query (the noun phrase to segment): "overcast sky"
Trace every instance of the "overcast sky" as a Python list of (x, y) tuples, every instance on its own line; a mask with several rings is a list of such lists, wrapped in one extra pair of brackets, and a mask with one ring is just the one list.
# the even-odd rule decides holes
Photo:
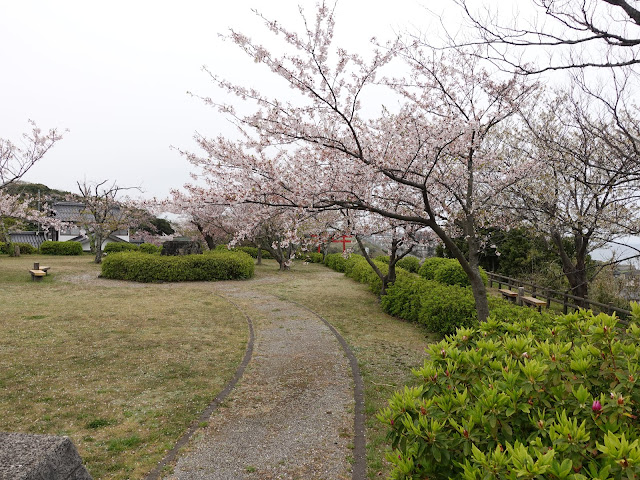
[[(201, 69), (204, 64), (216, 73), (247, 85), (263, 86), (274, 78), (250, 61), (233, 44), (218, 37), (232, 28), (259, 37), (265, 31), (251, 9), (256, 7), (267, 16), (287, 25), (300, 25), (299, 3), (312, 15), (316, 1), (300, 0), (236, 0), (229, 2), (203, 1), (114, 0), (107, 2), (80, 0), (22, 0), (18, 1), (0, 0), (0, 138), (19, 141), (21, 133), (29, 130), (28, 119), (34, 120), (43, 130), (52, 127), (69, 130), (64, 139), (23, 178), (28, 181), (43, 183), (53, 188), (75, 191), (77, 180), (114, 180), (123, 186), (141, 186), (145, 197), (166, 196), (171, 188), (179, 187), (189, 180), (190, 165), (170, 145), (197, 152), (193, 137), (195, 131), (208, 135), (231, 132), (227, 122), (198, 99), (187, 95), (188, 91), (222, 100), (223, 96)], [(367, 49), (372, 35), (384, 40), (413, 23), (428, 31), (434, 22), (420, 0), (340, 0), (337, 7), (337, 41), (358, 52)]]

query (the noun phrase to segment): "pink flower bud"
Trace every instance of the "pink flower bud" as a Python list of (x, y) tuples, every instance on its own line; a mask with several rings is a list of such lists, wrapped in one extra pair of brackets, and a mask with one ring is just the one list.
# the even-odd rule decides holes
[(594, 400), (593, 404), (592, 405), (592, 410), (597, 413), (601, 411), (602, 407), (601, 403), (597, 400)]

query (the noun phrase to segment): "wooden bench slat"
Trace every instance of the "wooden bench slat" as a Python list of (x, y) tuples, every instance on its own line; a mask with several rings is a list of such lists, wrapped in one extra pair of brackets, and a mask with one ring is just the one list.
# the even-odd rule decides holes
[(547, 301), (539, 299), (532, 297), (527, 296), (523, 296), (522, 299), (525, 302), (536, 305), (543, 306), (541, 305), (546, 305)]
[(510, 290), (504, 289), (499, 289), (499, 292), (506, 296), (511, 297), (517, 297), (519, 292)]

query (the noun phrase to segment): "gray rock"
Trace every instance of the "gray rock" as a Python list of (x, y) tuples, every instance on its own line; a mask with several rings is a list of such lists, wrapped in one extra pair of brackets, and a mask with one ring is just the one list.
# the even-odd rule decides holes
[(67, 437), (0, 432), (0, 480), (93, 480), (83, 465), (80, 457), (72, 441)]

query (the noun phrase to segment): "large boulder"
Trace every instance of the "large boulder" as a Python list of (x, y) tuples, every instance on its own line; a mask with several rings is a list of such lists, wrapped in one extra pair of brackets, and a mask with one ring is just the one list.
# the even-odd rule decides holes
[(189, 238), (179, 237), (180, 238), (175, 238), (171, 241), (167, 241), (163, 243), (161, 254), (164, 255), (170, 255), (174, 256), (179, 255), (202, 254), (203, 252), (200, 243), (193, 241)]

